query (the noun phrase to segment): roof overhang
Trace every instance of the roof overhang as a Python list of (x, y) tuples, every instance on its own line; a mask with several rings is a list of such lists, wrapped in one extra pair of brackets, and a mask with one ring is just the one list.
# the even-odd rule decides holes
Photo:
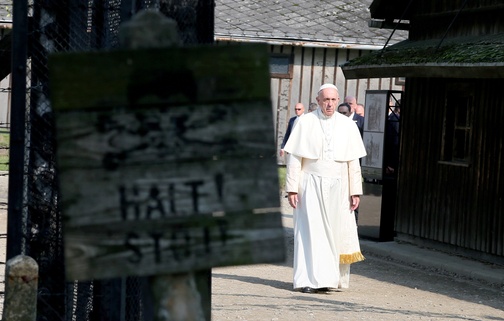
[(482, 36), (453, 38), (416, 41), (407, 40), (386, 48), (354, 59), (341, 66), (346, 79), (394, 77), (422, 77), (455, 78), (504, 78), (504, 33), (498, 34)]
[(444, 78), (504, 78), (504, 64), (431, 64), (412, 64), (390, 65), (352, 67), (342, 68), (346, 79), (378, 78), (399, 77), (421, 77)]
[(271, 45), (304, 47), (315, 48), (329, 48), (344, 49), (367, 50), (377, 50), (384, 47), (381, 45), (356, 43), (340, 42), (332, 42), (303, 39), (290, 39), (259, 37), (252, 37), (236, 35), (226, 35), (215, 33), (214, 36), (214, 41), (249, 43), (264, 43)]
[(372, 20), (368, 21), (368, 26), (371, 28), (387, 29), (398, 30), (406, 30), (406, 31), (410, 29), (410, 25), (409, 22), (405, 22), (388, 20), (384, 20), (370, 19)]

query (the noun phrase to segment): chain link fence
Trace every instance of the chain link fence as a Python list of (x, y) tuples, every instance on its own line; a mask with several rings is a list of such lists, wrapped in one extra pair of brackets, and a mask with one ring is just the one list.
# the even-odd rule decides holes
[(146, 320), (142, 291), (145, 282), (143, 278), (125, 278), (101, 281), (79, 282), (67, 282), (63, 277), (65, 272), (61, 215), (58, 204), (59, 194), (57, 182), (58, 174), (55, 168), (55, 144), (54, 119), (49, 98), (48, 68), (47, 64), (49, 55), (58, 52), (81, 52), (113, 49), (118, 46), (118, 30), (121, 23), (130, 19), (133, 14), (143, 9), (157, 9), (177, 21), (180, 35), (185, 44), (208, 43), (213, 41), (214, 0), (45, 0), (15, 0), (12, 13), (14, 22), (12, 51), (16, 53), (13, 57), (12, 130), (13, 139), (24, 141), (24, 148), (12, 150), (10, 175), (17, 181), (9, 186), (9, 222), (7, 244), (7, 258), (21, 253), (33, 257), (39, 263), (39, 287), (37, 313), (37, 320), (51, 321), (64, 320)]

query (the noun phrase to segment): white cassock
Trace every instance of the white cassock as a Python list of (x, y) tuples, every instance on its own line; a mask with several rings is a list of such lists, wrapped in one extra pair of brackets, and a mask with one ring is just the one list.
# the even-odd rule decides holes
[(290, 154), (287, 163), (286, 192), (298, 192), (299, 203), (294, 211), (294, 288), (309, 287), (314, 288), (349, 288), (350, 264), (364, 259), (360, 251), (358, 236), (354, 213), (350, 209), (350, 195), (362, 195), (362, 179), (359, 161), (366, 153), (359, 130), (351, 119), (338, 113), (328, 118), (319, 109), (299, 119), (289, 138), (284, 150)]

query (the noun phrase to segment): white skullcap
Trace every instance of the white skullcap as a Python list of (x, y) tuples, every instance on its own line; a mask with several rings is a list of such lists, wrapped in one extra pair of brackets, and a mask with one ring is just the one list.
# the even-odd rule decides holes
[(324, 84), (320, 87), (318, 92), (319, 92), (324, 89), (328, 88), (332, 88), (337, 90), (338, 91), (337, 87), (334, 85), (329, 83), (325, 83), (327, 84)]

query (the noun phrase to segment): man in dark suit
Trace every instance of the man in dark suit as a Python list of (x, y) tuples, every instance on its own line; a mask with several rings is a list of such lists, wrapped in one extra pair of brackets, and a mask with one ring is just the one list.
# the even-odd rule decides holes
[(351, 113), (351, 108), (349, 104), (347, 103), (342, 103), (338, 105), (338, 107), (337, 111), (341, 114), (345, 116), (350, 117)]
[[(362, 137), (363, 137), (364, 119), (364, 117), (356, 113), (357, 102), (355, 97), (353, 96), (346, 96), (344, 100), (344, 103), (348, 104), (350, 107), (350, 115), (347, 115), (352, 118), (356, 124)], [(357, 225), (358, 223), (359, 207), (354, 212)]]
[(351, 112), (350, 116), (354, 121), (357, 125), (361, 134), (361, 138), (363, 135), (364, 121), (364, 117), (356, 113), (357, 104), (356, 99), (356, 98), (352, 96), (349, 96), (345, 97), (344, 102), (351, 106)]
[(359, 115), (363, 117), (365, 117), (365, 109), (363, 104), (358, 103), (356, 107), (356, 113)]
[(297, 103), (295, 106), (295, 114), (297, 115), (289, 119), (288, 126), (282, 142), (280, 152), (280, 156), (283, 157), (284, 155), (284, 149), (283, 149), (287, 141), (298, 117), (299, 117), (304, 114), (304, 105), (301, 103)]
[(386, 124), (385, 139), (385, 151), (384, 156), (385, 170), (385, 174), (390, 175), (390, 177), (396, 177), (399, 158), (399, 142), (400, 120), (400, 114), (401, 100), (399, 99), (396, 103), (392, 111), (387, 118)]

